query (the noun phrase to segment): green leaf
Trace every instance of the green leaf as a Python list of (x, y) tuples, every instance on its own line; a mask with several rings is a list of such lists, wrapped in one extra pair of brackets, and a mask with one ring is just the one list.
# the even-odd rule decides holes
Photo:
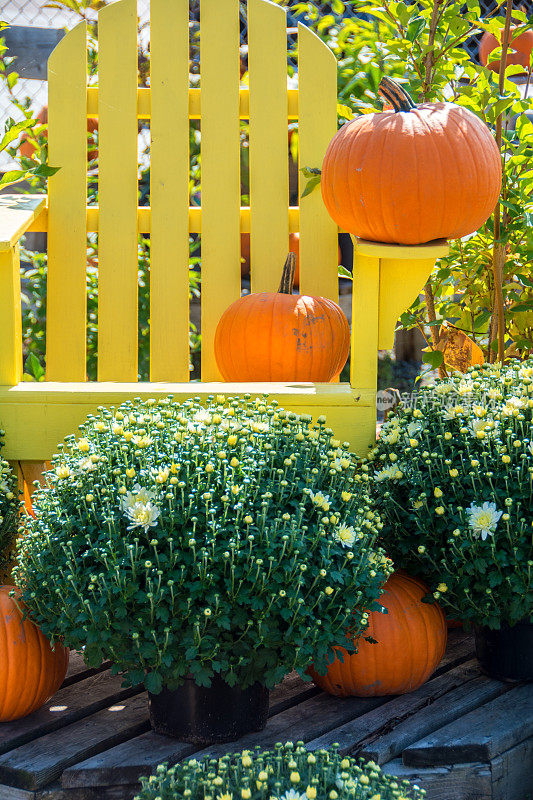
[(340, 265), (339, 264), (338, 271), (338, 276), (341, 277), (347, 278), (353, 281), (353, 277), (352, 273), (347, 270), (344, 266)]
[(51, 176), (55, 174), (59, 171), (60, 167), (52, 167), (48, 165), (44, 164), (40, 164), (39, 166), (28, 171), (33, 175), (37, 177), (47, 177)]
[(307, 196), (320, 184), (321, 179), (321, 175), (316, 175), (310, 179), (307, 183), (301, 195), (301, 199)]
[(316, 168), (302, 167), (301, 166), (300, 171), (304, 177), (309, 178), (311, 178), (317, 175), (321, 175), (321, 168)]
[(438, 368), (443, 364), (444, 360), (444, 356), (443, 352), (436, 350), (431, 350), (423, 353), (423, 361), (428, 364), (434, 369)]
[(36, 122), (32, 119), (26, 119), (9, 127), (0, 141), (0, 151), (4, 150), (8, 145), (16, 139), (24, 131), (32, 127)]
[(5, 173), (0, 179), (0, 187), (11, 185), (21, 181), (25, 179), (27, 175), (27, 171), (23, 170), (12, 170)]
[(159, 694), (162, 689), (162, 678), (158, 673), (150, 672), (145, 676), (144, 683), (145, 686), (148, 691), (154, 694)]
[(36, 356), (31, 352), (26, 359), (25, 364), (25, 372), (31, 376), (38, 381), (44, 378), (45, 372), (42, 366)]

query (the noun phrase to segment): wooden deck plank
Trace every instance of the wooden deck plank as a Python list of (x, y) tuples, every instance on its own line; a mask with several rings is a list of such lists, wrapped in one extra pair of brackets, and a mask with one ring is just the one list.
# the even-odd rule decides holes
[[(401, 753), (408, 747), (424, 737), (431, 734), (449, 723), (453, 723), (483, 704), (489, 702), (508, 690), (508, 685), (492, 680), (484, 676), (480, 676), (451, 691), (397, 726), (389, 733), (361, 748), (360, 755), (381, 764), (385, 763)], [(470, 758), (465, 760), (472, 761), (482, 760)], [(433, 765), (433, 761), (424, 762)]]
[(500, 684), (506, 692), (501, 696), (476, 708), (469, 713), (442, 727), (406, 748), (403, 752), (404, 763), (409, 766), (439, 765), (488, 761), (533, 735), (533, 684), (511, 687), (506, 684)]
[[(165, 761), (175, 763), (193, 754), (199, 748), (195, 746), (158, 735), (150, 731), (71, 767), (65, 770), (62, 777), (62, 785), (66, 788), (89, 786), (101, 787), (136, 782), (141, 775), (150, 774), (157, 765)], [(269, 716), (273, 716), (303, 700), (320, 693), (319, 689), (312, 684), (303, 681), (297, 673), (293, 671), (271, 692)]]
[(15, 788), (10, 786), (4, 785), (0, 785), (0, 800), (34, 800), (36, 794), (32, 791), (28, 791)]
[(0, 756), (0, 782), (24, 789), (40, 789), (58, 778), (66, 768), (76, 763), (146, 731), (149, 727), (147, 697), (144, 693), (122, 701), (62, 729), (49, 733), (10, 752)]
[(198, 758), (205, 756), (220, 757), (226, 752), (232, 752), (257, 746), (265, 749), (273, 746), (276, 742), (289, 740), (293, 741), (302, 740), (307, 742), (329, 731), (390, 701), (390, 697), (368, 698), (338, 698), (323, 693), (304, 701), (285, 711), (272, 717), (263, 731), (247, 735), (234, 743), (207, 748), (196, 754)]
[(0, 755), (13, 750), (33, 740), (71, 724), (84, 717), (89, 716), (111, 705), (121, 702), (139, 692), (138, 688), (121, 688), (122, 676), (113, 676), (107, 671), (89, 677), (79, 682), (61, 689), (45, 704), (33, 714), (0, 727)]
[(436, 677), (453, 668), (469, 660), (475, 656), (475, 646), (473, 634), (460, 629), (453, 629), (448, 631), (448, 637), (446, 651), (432, 677)]
[(491, 763), (493, 800), (533, 800), (533, 738), (529, 738), (494, 759)]
[[(449, 693), (480, 676), (480, 670), (477, 662), (472, 660), (431, 680), (414, 692), (396, 697), (386, 704), (358, 717), (318, 738), (308, 743), (311, 750), (330, 747), (334, 743), (338, 743), (342, 753), (355, 753), (368, 748), (375, 741), (379, 748), (383, 735), (389, 742), (389, 750), (394, 749), (395, 739), (395, 729), (407, 720), (417, 720), (419, 710), (432, 708), (436, 701), (440, 698), (445, 706)], [(372, 758), (381, 764), (394, 757), (393, 751), (385, 758), (388, 749), (384, 748), (380, 755)]]
[(97, 668), (88, 667), (85, 663), (82, 652), (70, 651), (69, 664), (64, 682), (63, 681), (62, 688), (109, 669), (111, 665), (111, 661), (105, 661)]
[(405, 766), (399, 758), (388, 763), (383, 769), (386, 773), (394, 775), (402, 780), (407, 779), (427, 790), (426, 800), (492, 800), (491, 775), (490, 764), (473, 763), (432, 768), (432, 767), (417, 769)]

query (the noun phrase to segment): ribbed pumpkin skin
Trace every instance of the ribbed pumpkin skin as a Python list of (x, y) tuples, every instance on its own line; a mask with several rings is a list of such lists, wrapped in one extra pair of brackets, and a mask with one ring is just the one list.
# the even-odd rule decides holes
[[(531, 55), (533, 48), (533, 30), (528, 30), (514, 37), (515, 27), (511, 27), (510, 32), (510, 40), (506, 60), (506, 65), (522, 65), (524, 69), (528, 69), (530, 65)], [(495, 50), (501, 48), (501, 42), (493, 34), (486, 31), (481, 38), (479, 46), (479, 57), (481, 64), (496, 72), (500, 72), (500, 59), (489, 62), (489, 55)]]
[(447, 632), (446, 619), (440, 607), (421, 602), (421, 598), (429, 592), (423, 583), (399, 571), (392, 575), (384, 586), (380, 602), (390, 613), (371, 612), (370, 624), (366, 634), (377, 640), (378, 644), (372, 644), (360, 638), (358, 653), (349, 655), (342, 647), (344, 664), (338, 658), (329, 666), (327, 676), (320, 676), (312, 668), (310, 672), (315, 683), (324, 690), (336, 696), (360, 696), (365, 697), (401, 694), (416, 690), (430, 677), (440, 661), (446, 648)]
[(497, 146), (489, 130), (482, 121), (469, 111), (452, 103), (424, 103), (408, 111), (386, 111), (364, 115), (341, 127), (330, 143), (323, 161), (321, 183), (323, 200), (332, 218), (344, 230), (371, 241), (404, 244), (419, 244), (440, 238), (457, 239), (478, 229), (492, 213), (501, 189), (501, 161)]
[(340, 373), (348, 357), (350, 342), (349, 324), (343, 312), (337, 304), (327, 298), (269, 292), (247, 295), (234, 302), (222, 315), (215, 334), (215, 356), (223, 378), (227, 381), (271, 381), (275, 382), (294, 381), (328, 382)]
[(7, 722), (27, 716), (42, 706), (61, 686), (67, 670), (70, 652), (65, 648), (57, 644), (54, 652), (48, 640), (28, 618), (22, 623), (22, 616), (9, 593), (14, 587), (10, 586), (0, 586), (0, 722)]

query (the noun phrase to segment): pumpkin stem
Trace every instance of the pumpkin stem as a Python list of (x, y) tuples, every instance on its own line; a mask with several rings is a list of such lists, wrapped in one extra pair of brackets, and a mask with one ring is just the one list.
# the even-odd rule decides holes
[(383, 77), (380, 82), (378, 89), (379, 93), (386, 101), (392, 105), (395, 112), (408, 112), (417, 107), (416, 106), (409, 94), (395, 81), (387, 77)]
[(279, 286), (278, 293), (292, 294), (296, 264), (296, 253), (290, 252), (287, 256), (284, 266), (280, 284)]

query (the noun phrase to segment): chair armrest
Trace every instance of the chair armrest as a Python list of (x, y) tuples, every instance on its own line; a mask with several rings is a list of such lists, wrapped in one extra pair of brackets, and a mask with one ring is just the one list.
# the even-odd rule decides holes
[(7, 251), (17, 243), (45, 207), (46, 203), (46, 195), (8, 194), (10, 195), (0, 195), (0, 252)]

